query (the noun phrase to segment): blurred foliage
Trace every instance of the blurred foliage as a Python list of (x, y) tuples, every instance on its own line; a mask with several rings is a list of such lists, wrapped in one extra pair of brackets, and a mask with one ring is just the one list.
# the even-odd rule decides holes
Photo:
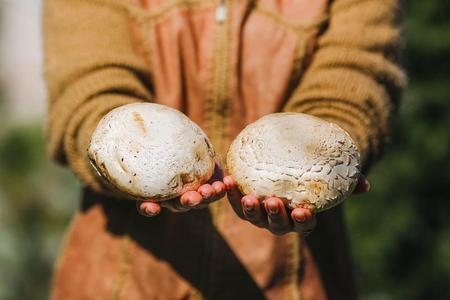
[[(393, 132), (393, 142), (383, 160), (375, 166), (369, 177), (372, 184), (372, 192), (347, 201), (347, 214), (363, 299), (450, 299), (450, 170), (449, 158), (450, 146), (450, 0), (410, 1), (407, 6), (406, 39), (407, 45), (406, 62), (410, 83)], [(17, 124), (7, 124), (8, 117), (4, 110), (4, 103), (0, 102), (0, 221), (0, 299), (47, 299), (52, 267), (57, 254), (62, 235), (78, 202), (79, 183), (70, 172), (49, 162), (45, 157), (45, 139), (39, 122), (25, 125)]]
[(393, 141), (382, 161), (377, 164), (369, 176), (372, 186), (371, 193), (347, 201), (347, 215), (364, 299), (450, 299), (450, 161), (450, 1), (408, 1), (406, 16), (406, 67), (409, 77), (409, 86), (402, 104), (392, 137)]
[(48, 287), (54, 260), (57, 254), (63, 231), (69, 222), (70, 216), (77, 204), (77, 197), (79, 186), (72, 174), (67, 170), (56, 166), (45, 159), (44, 137), (40, 124), (34, 125), (12, 126), (0, 135), (0, 268), (0, 299), (47, 299)]

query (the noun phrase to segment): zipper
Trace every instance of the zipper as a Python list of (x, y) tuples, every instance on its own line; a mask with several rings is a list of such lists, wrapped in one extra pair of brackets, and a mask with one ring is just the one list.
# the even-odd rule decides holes
[(227, 12), (226, 0), (221, 0), (216, 10), (215, 18), (216, 22), (221, 23), (223, 23), (224, 22), (226, 18)]
[[(221, 0), (216, 3), (215, 13), (214, 46), (212, 64), (212, 77), (210, 94), (208, 98), (208, 107), (206, 116), (207, 122), (207, 133), (215, 145), (217, 151), (224, 159), (226, 154), (226, 148), (228, 139), (229, 109), (229, 103), (230, 93), (229, 86), (231, 62), (231, 43), (230, 43), (232, 11), (231, 7), (232, 3), (230, 0)], [(204, 295), (205, 299), (216, 299), (218, 295), (217, 287), (222, 279), (223, 275), (220, 271), (221, 256), (223, 251), (216, 235), (211, 233), (210, 248), (211, 252), (206, 282), (207, 288)], [(222, 217), (222, 205), (223, 201), (218, 201), (209, 205), (212, 223), (210, 230), (218, 230), (223, 222)]]

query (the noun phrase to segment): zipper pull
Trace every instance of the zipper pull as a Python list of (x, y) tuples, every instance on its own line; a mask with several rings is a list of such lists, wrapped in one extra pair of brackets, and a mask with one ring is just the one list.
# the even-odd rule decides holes
[(215, 18), (218, 23), (222, 23), (225, 21), (226, 17), (227, 8), (226, 5), (226, 0), (221, 0), (220, 4), (219, 5), (216, 9), (216, 11)]

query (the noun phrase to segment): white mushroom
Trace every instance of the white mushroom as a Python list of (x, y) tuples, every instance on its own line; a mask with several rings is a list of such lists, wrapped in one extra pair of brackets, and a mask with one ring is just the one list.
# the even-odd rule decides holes
[(247, 126), (234, 140), (228, 152), (227, 159), (227, 166), (237, 185), (243, 194), (253, 195), (262, 200), (267, 196), (275, 196), (285, 199), (290, 208), (304, 207), (316, 212), (335, 206), (353, 191), (360, 175), (360, 157), (359, 152), (355, 144), (347, 133), (337, 125), (309, 115), (298, 113), (277, 113), (266, 116)]
[(161, 201), (173, 198), (189, 190), (195, 190), (213, 175), (216, 155), (205, 133), (193, 122), (181, 112), (163, 105), (147, 103), (136, 103), (122, 106), (111, 111), (101, 119), (91, 138), (91, 142), (88, 151), (88, 156), (92, 164), (103, 177), (118, 189), (138, 199), (151, 199), (155, 201)]

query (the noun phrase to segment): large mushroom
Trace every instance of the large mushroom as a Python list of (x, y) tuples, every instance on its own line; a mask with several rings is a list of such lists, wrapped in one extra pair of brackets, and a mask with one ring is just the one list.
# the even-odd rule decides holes
[(275, 196), (285, 200), (287, 205), (292, 209), (300, 207), (309, 209), (314, 212), (325, 210), (338, 204), (353, 191), (357, 184), (360, 174), (360, 157), (358, 149), (349, 135), (337, 125), (309, 115), (298, 113), (274, 113), (266, 116), (247, 126), (234, 140), (227, 154), (227, 166), (242, 194), (253, 195), (262, 200), (268, 196)]
[(209, 179), (213, 174), (215, 166), (216, 155), (207, 136), (194, 122), (177, 110), (162, 105), (149, 103), (138, 103), (125, 105), (114, 109), (102, 118), (93, 133), (88, 151), (88, 156), (93, 166), (100, 174), (105, 179), (119, 190), (137, 199), (149, 199), (156, 202), (171, 199), (188, 191), (195, 190)]

